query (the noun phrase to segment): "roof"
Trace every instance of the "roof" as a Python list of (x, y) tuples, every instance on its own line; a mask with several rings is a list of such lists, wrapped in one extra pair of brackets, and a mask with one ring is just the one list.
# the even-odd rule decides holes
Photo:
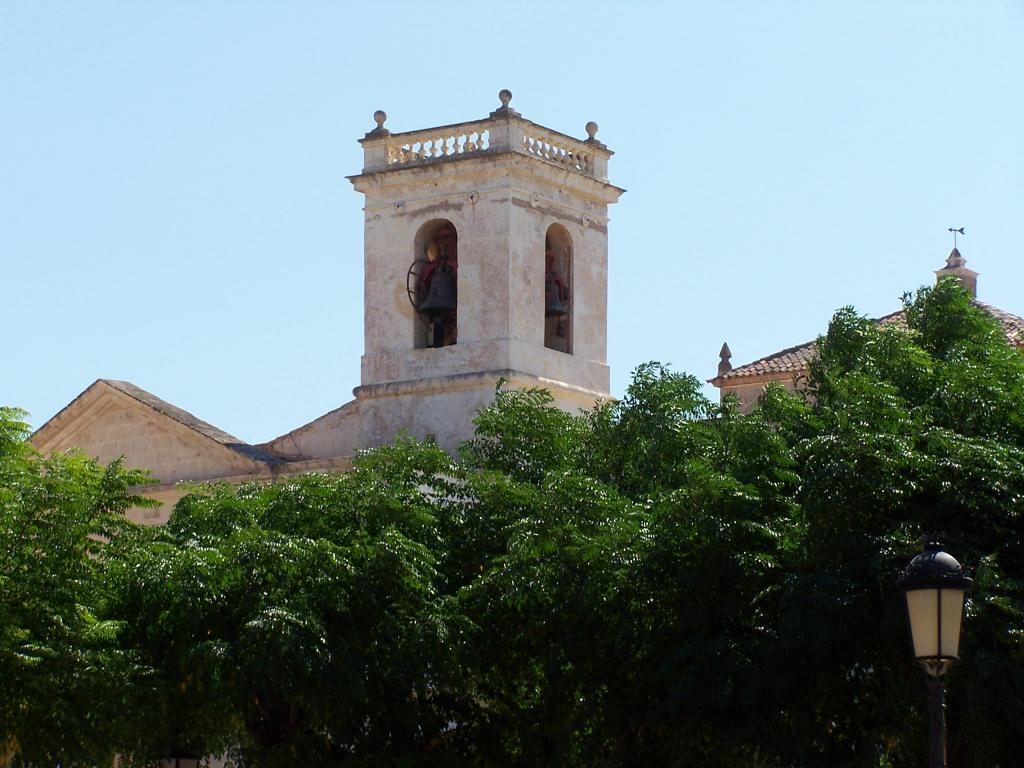
[(281, 459), (266, 451), (259, 449), (179, 408), (128, 381), (99, 379), (39, 429), (36, 435), (70, 409), (97, 385), (105, 385), (129, 397), (207, 438), (216, 442), (229, 449), (254, 461), (273, 464), (280, 463)]
[[(719, 375), (709, 381), (718, 388), (724, 384), (757, 378), (786, 379), (805, 373), (816, 355), (817, 340), (784, 349)], [(1024, 347), (1024, 319), (1005, 311), (977, 300), (972, 300), (973, 304), (982, 309), (1000, 322), (1010, 344)], [(905, 312), (901, 310), (877, 319), (880, 324), (907, 327)]]
[(993, 306), (977, 300), (973, 300), (974, 304), (988, 313), (1001, 323), (1008, 341), (1015, 346), (1024, 346), (1024, 318), (1017, 316)]
[(281, 461), (278, 457), (249, 444), (158, 397), (127, 381), (99, 379), (104, 383), (178, 422), (192, 430), (223, 445), (228, 448), (253, 460), (269, 463), (277, 463)]

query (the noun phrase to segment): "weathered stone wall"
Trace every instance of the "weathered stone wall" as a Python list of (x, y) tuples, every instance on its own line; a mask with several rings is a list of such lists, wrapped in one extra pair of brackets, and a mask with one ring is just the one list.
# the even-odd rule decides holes
[(78, 403), (74, 413), (63, 414), (50, 421), (33, 437), (33, 444), (42, 454), (79, 446), (104, 464), (124, 456), (128, 466), (149, 469), (157, 481), (164, 484), (187, 480), (201, 480), (258, 471), (257, 463), (132, 399), (99, 383)]
[(728, 383), (720, 386), (720, 394), (722, 398), (729, 394), (735, 395), (740, 401), (740, 408), (743, 413), (749, 413), (755, 408), (767, 385), (773, 382), (780, 384), (789, 392), (796, 392), (800, 386), (798, 377), (790, 375), (774, 379), (768, 379), (760, 378), (754, 381), (745, 382), (741, 379), (736, 383)]
[[(609, 397), (609, 373), (607, 365), (607, 207), (623, 192), (602, 179), (517, 150), (515, 141), (510, 150), (386, 166), (382, 148), (389, 139), (366, 140), (367, 170), (351, 179), (357, 190), (366, 194), (364, 244), (364, 351), (361, 368), (361, 386), (357, 389), (363, 446), (381, 445), (404, 431), (422, 439), (431, 436), (448, 451), (472, 434), (473, 415), (492, 400), (495, 381), (500, 377), (550, 389), (572, 411)], [(416, 348), (415, 324), (420, 322), (407, 294), (406, 276), (414, 260), (424, 258), (421, 233), (443, 219), (457, 230), (458, 342), (452, 346)], [(552, 224), (562, 225), (572, 242), (572, 354), (545, 347), (545, 238)]]
[(264, 444), (257, 446), (287, 461), (291, 461), (352, 456), (361, 446), (361, 423), (358, 403), (354, 400), (295, 430)]

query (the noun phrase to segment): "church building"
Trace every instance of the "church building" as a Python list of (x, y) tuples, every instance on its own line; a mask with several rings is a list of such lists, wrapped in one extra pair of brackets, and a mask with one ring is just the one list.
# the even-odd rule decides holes
[[(807, 385), (810, 363), (816, 355), (817, 341), (811, 341), (784, 349), (739, 367), (733, 368), (730, 362), (732, 354), (727, 342), (721, 348), (718, 375), (708, 381), (720, 390), (721, 396), (732, 395), (739, 399), (741, 411), (748, 413), (755, 407), (766, 385), (775, 382), (794, 392)], [(954, 276), (971, 296), (974, 304), (995, 318), (1001, 325), (1009, 343), (1024, 350), (1024, 318), (977, 300), (977, 281), (978, 273), (966, 267), (966, 262), (955, 245), (944, 266), (935, 272), (936, 280)], [(901, 310), (877, 319), (878, 323), (895, 325), (906, 328), (905, 312)]]
[[(384, 445), (403, 432), (453, 451), (473, 434), (474, 415), (491, 402), (498, 380), (516, 388), (543, 387), (550, 391), (557, 406), (573, 412), (610, 398), (607, 340), (608, 208), (625, 191), (608, 182), (608, 162), (613, 153), (597, 138), (597, 123), (586, 123), (584, 140), (532, 123), (510, 106), (511, 92), (502, 89), (498, 107), (483, 119), (391, 134), (384, 111), (374, 113), (375, 127), (360, 140), (364, 153), (363, 169), (348, 179), (364, 197), (364, 343), (360, 382), (352, 399), (309, 423), (258, 445), (249, 445), (129, 382), (99, 379), (32, 435), (33, 445), (44, 454), (79, 447), (105, 463), (123, 456), (127, 466), (148, 468), (159, 482), (139, 491), (163, 503), (159, 508), (132, 512), (136, 520), (161, 524), (185, 491), (181, 483), (267, 481), (313, 471), (346, 471), (357, 450)], [(753, 408), (768, 382), (779, 382), (793, 392), (805, 385), (817, 342), (811, 341), (733, 368), (728, 344), (722, 346), (718, 375), (709, 381), (723, 394), (737, 395), (745, 412)], [(937, 276), (953, 275), (976, 297), (977, 277), (955, 247)], [(999, 320), (1010, 342), (1024, 349), (1024, 319), (975, 300), (978, 305)], [(903, 311), (877, 321), (905, 325)]]
[(256, 446), (244, 442), (128, 382), (99, 379), (33, 434), (32, 442), (43, 454), (78, 447), (105, 463), (124, 455), (126, 466), (149, 468), (159, 483), (139, 490), (164, 506), (134, 513), (137, 519), (161, 524), (184, 491), (179, 483), (267, 481), (312, 471), (345, 471), (356, 451), (388, 443), (401, 433), (432, 441), (450, 452), (472, 435), (474, 414), (490, 403), (499, 379), (516, 388), (545, 387), (559, 407), (574, 411), (611, 397), (607, 352), (607, 209), (625, 191), (608, 182), (610, 151), (597, 137), (597, 123), (586, 123), (586, 139), (575, 138), (529, 121), (510, 106), (511, 92), (499, 93), (500, 106), (483, 119), (402, 133), (390, 133), (385, 112), (374, 113), (375, 127), (360, 140), (365, 154), (362, 171), (348, 179), (364, 197), (364, 344), (360, 383), (352, 400), (309, 423)]

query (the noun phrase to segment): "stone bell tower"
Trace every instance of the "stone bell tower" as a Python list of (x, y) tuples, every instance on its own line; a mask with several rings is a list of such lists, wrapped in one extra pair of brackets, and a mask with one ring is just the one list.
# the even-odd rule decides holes
[(587, 123), (587, 140), (573, 138), (526, 120), (510, 106), (511, 92), (499, 93), (501, 106), (484, 119), (395, 134), (384, 127), (387, 116), (379, 111), (373, 116), (378, 126), (363, 137), (364, 169), (349, 180), (365, 197), (364, 352), (361, 365), (361, 385), (355, 391), (363, 447), (387, 443), (403, 430), (452, 450), (472, 433), (472, 416), (491, 401), (497, 379), (506, 378), (512, 387), (546, 387), (560, 407), (574, 411), (609, 397), (609, 372), (607, 364), (607, 209), (624, 191), (608, 183), (607, 166), (612, 152), (596, 138), (597, 124)]

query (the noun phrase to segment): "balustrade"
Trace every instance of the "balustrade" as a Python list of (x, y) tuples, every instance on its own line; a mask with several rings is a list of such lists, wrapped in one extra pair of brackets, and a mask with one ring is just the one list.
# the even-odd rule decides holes
[(501, 91), (502, 107), (492, 113), (488, 119), (391, 135), (383, 126), (387, 116), (382, 110), (374, 114), (378, 127), (367, 135), (367, 139), (381, 139), (367, 146), (366, 169), (391, 169), (488, 153), (517, 152), (553, 163), (568, 170), (602, 180), (606, 179), (608, 151), (595, 137), (597, 125), (592, 122), (587, 124), (588, 141), (581, 141), (525, 120), (507, 105), (512, 93)]
[(490, 145), (489, 131), (481, 126), (476, 126), (471, 129), (453, 132), (449, 131), (439, 134), (433, 130), (393, 136), (387, 145), (387, 158), (386, 162), (388, 166), (411, 164), (443, 158), (486, 152)]
[(585, 150), (584, 144), (539, 128), (539, 126), (531, 125), (523, 137), (522, 149), (524, 153), (550, 161), (567, 168), (589, 176), (594, 176), (594, 167), (593, 154)]

